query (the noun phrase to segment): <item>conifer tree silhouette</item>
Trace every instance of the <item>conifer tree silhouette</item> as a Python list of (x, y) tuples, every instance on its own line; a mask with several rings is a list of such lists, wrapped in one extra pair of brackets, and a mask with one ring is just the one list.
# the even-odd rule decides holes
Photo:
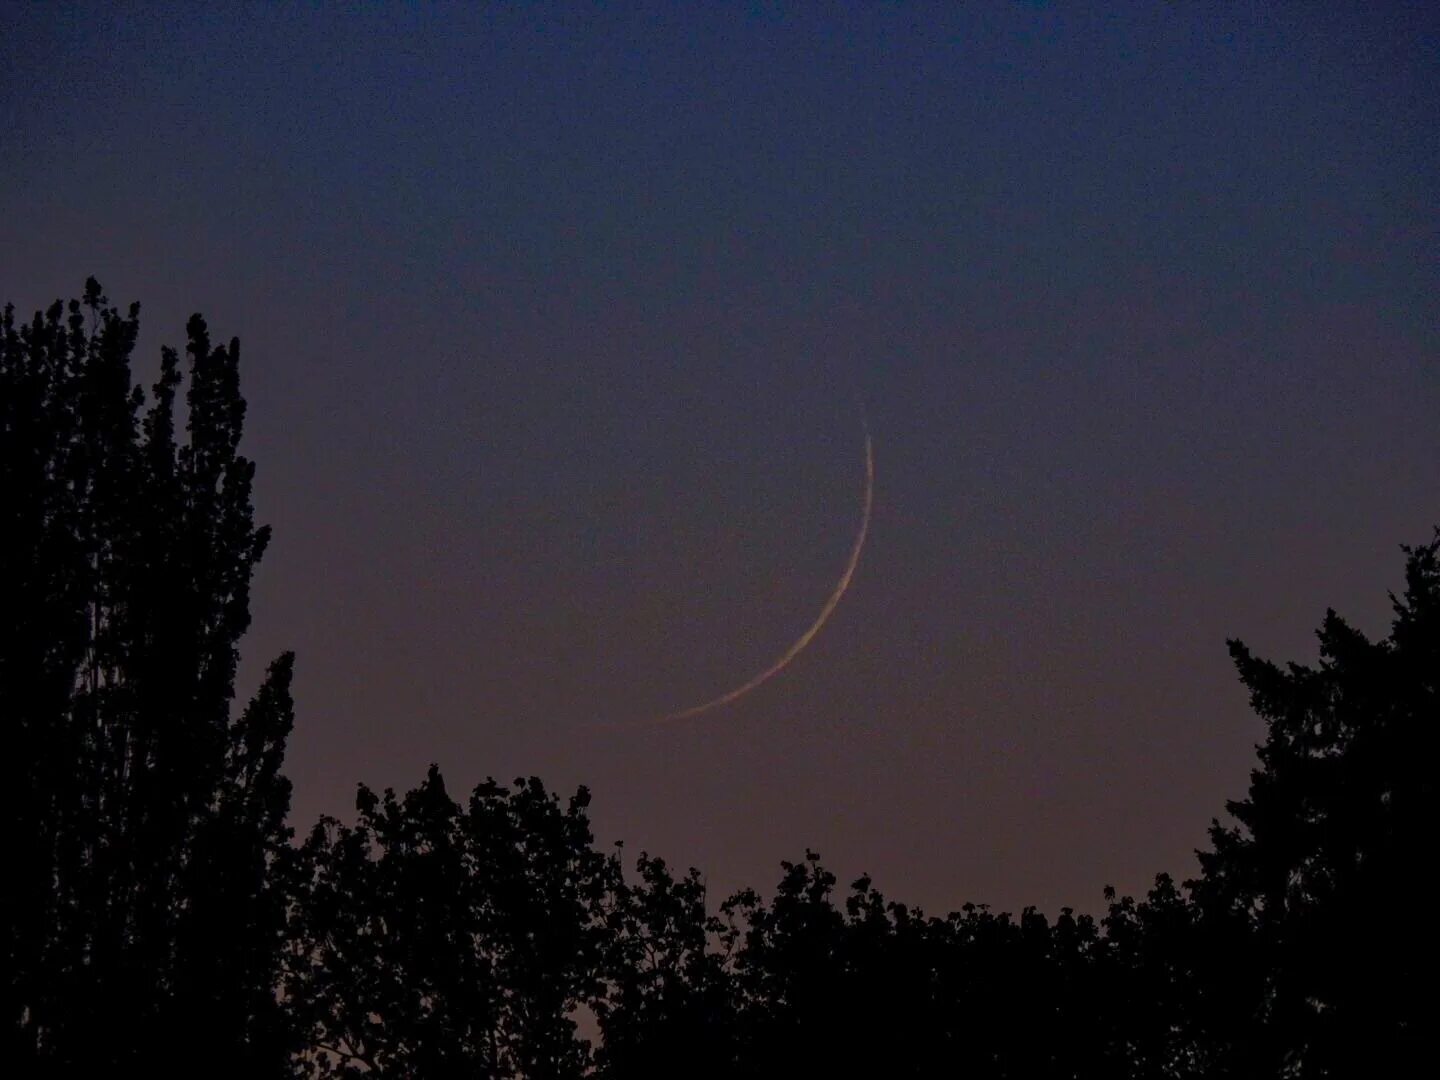
[(1246, 1023), (1233, 1029), (1227, 1059), (1235, 1075), (1343, 1076), (1392, 1074), (1419, 1057), (1437, 998), (1434, 983), (1437, 955), (1433, 934), (1417, 933), (1406, 912), (1433, 844), (1429, 829), (1436, 793), (1434, 771), (1440, 722), (1440, 536), (1425, 545), (1407, 549), (1404, 593), (1391, 598), (1394, 616), (1389, 637), (1373, 642), (1330, 609), (1319, 628), (1320, 663), (1279, 665), (1256, 658), (1239, 640), (1229, 643), (1238, 671), (1268, 729), (1246, 798), (1227, 804), (1236, 825), (1212, 824), (1210, 850), (1201, 853), (1202, 875), (1192, 885), (1202, 914), (1228, 970), (1212, 974), (1221, 994), (1247, 1001)]

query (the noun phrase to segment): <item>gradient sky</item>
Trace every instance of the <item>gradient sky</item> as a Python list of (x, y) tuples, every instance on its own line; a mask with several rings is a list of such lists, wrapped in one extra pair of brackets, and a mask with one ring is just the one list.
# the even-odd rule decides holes
[[(242, 692), (281, 648), (298, 650), (297, 723), (289, 754), (297, 826), (352, 809), (354, 783), (410, 788), (434, 760), (458, 794), (489, 774), (592, 787), (597, 835), (706, 869), (714, 890), (775, 883), (778, 860), (815, 848), (844, 881), (868, 870), (884, 892), (940, 912), (967, 901), (1097, 910), (1103, 884), (1142, 890), (1156, 870), (1190, 875), (1209, 819), (1243, 791), (1261, 734), (1224, 651), (1231, 635), (1278, 659), (1313, 659), (1314, 629), (1328, 604), (1382, 634), (1407, 543), (1424, 542), (1440, 518), (1440, 359), (1436, 195), (1440, 188), (1440, 18), (1434, 5), (1084, 5), (531, 5), (513, 8), (0, 5), (0, 295), (27, 313), (99, 276), (113, 301), (144, 304), (143, 381), (193, 310), (240, 339), (259, 514), (276, 536), (257, 578)], [(809, 625), (843, 569), (860, 510), (863, 450), (858, 393), (875, 434), (877, 485), (869, 546), (834, 618), (786, 672), (737, 704), (671, 727), (624, 726), (713, 697), (771, 662)]]

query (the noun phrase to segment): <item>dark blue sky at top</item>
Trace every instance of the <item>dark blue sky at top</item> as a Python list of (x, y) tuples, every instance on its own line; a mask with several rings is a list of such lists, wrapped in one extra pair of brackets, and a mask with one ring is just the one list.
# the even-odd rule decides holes
[[(257, 584), (247, 677), (281, 647), (299, 650), (299, 718), (290, 756), (298, 823), (347, 808), (354, 781), (411, 786), (434, 759), (460, 791), (489, 772), (592, 785), (598, 832), (707, 869), (722, 886), (770, 883), (776, 860), (816, 846), (843, 876), (871, 870), (886, 890), (939, 909), (974, 900), (1094, 907), (1104, 882), (1139, 889), (1156, 869), (1187, 874), (1209, 818), (1243, 790), (1257, 729), (1223, 652), (1230, 634), (1284, 657), (1313, 656), (1312, 629), (1327, 604), (1382, 632), (1404, 542), (1423, 541), (1440, 517), (1440, 367), (1436, 296), (1440, 22), (1427, 5), (1111, 5), (550, 5), (506, 7), (55, 6), (0, 4), (0, 295), (26, 312), (99, 276), (114, 300), (144, 304), (146, 364), (195, 309), (242, 342), (259, 512), (277, 531)], [(870, 545), (836, 618), (783, 676), (730, 709), (674, 730), (607, 730), (712, 696), (764, 666), (807, 626), (841, 569), (859, 510), (859, 393), (875, 431), (879, 483)]]

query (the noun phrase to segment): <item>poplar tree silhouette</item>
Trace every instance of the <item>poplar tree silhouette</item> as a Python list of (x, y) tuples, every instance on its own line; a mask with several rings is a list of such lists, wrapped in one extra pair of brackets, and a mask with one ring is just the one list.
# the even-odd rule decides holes
[(245, 1076), (277, 1071), (289, 1053), (283, 1015), (274, 993), (284, 928), (284, 895), (275, 865), (287, 856), (289, 784), (279, 772), (291, 720), (291, 655), (278, 657), (248, 708), (232, 711), (239, 640), (249, 625), (249, 582), (269, 535), (252, 521), (252, 464), (238, 453), (245, 411), (238, 380), (239, 342), (215, 347), (200, 315), (188, 320), (184, 438), (177, 439), (177, 393), (184, 381), (179, 354), (166, 347), (151, 398), (132, 383), (131, 360), (139, 329), (139, 304), (121, 314), (91, 278), (82, 297), (18, 323), (10, 305), (0, 319), (0, 709), (8, 838), (3, 895), (5, 1057), (27, 1075), (196, 1067)]

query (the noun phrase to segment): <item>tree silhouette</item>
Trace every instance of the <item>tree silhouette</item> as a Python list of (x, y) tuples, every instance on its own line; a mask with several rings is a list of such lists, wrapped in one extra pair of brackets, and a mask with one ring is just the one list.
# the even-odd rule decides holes
[(771, 898), (743, 888), (711, 911), (703, 877), (642, 854), (631, 878), (593, 843), (584, 788), (563, 804), (536, 779), (480, 783), (463, 806), (450, 797), (437, 768), (404, 797), (359, 788), (353, 825), (323, 818), (298, 848), (285, 822), (290, 787), (279, 771), (292, 719), (290, 655), (276, 659), (248, 707), (234, 709), (237, 644), (249, 624), (249, 582), (268, 535), (252, 521), (250, 463), (238, 453), (245, 408), (238, 388), (238, 342), (215, 348), (199, 315), (189, 320), (183, 441), (177, 435), (181, 356), (165, 348), (149, 400), (130, 380), (139, 306), (120, 313), (91, 279), (83, 297), (18, 324), (8, 306), (0, 319), (0, 775), (9, 834), (0, 886), (4, 1075), (151, 1075), (486, 1077), (544, 1080), (959, 1074), (977, 1078), (1334, 1077), (1395, 1074), (1420, 1057), (1435, 1002), (1436, 944), (1412, 912), (1428, 854), (1440, 703), (1440, 537), (1407, 552), (1406, 583), (1387, 639), (1373, 642), (1330, 611), (1321, 625), (1319, 665), (1273, 665), (1232, 641), (1231, 655), (1268, 732), (1245, 798), (1228, 804), (1233, 823), (1213, 822), (1197, 877), (1181, 886), (1162, 873), (1142, 899), (1107, 893), (1105, 916), (1005, 914), (969, 904), (941, 919), (887, 899), (863, 876), (837, 904), (836, 879), (813, 852), (786, 864)]
[(607, 913), (607, 944), (604, 969), (606, 992), (595, 1005), (604, 1041), (598, 1056), (600, 1074), (605, 1077), (648, 1078), (674, 1075), (677, 1060), (686, 1062), (686, 1075), (699, 1078), (740, 1075), (738, 1000), (729, 962), (736, 950), (739, 932), (735, 924), (707, 911), (707, 890), (699, 872), (693, 869), (677, 880), (663, 860), (643, 853), (637, 861), (638, 881), (632, 885), (615, 876)]
[(1344, 1076), (1393, 1071), (1418, 1057), (1435, 1002), (1436, 945), (1406, 918), (1430, 845), (1429, 815), (1436, 805), (1434, 771), (1440, 710), (1440, 536), (1429, 544), (1408, 549), (1404, 596), (1391, 597), (1394, 615), (1390, 637), (1374, 643), (1330, 610), (1319, 629), (1320, 663), (1316, 667), (1260, 661), (1238, 640), (1229, 645), (1240, 675), (1268, 728), (1247, 798), (1227, 804), (1238, 825), (1211, 825), (1212, 850), (1201, 853), (1202, 877), (1193, 884), (1204, 916), (1232, 946), (1227, 952), (1249, 979), (1231, 991), (1248, 992), (1249, 1022), (1231, 1051), (1237, 1072), (1261, 1075)]
[(698, 1075), (792, 1076), (798, 1073), (932, 1075), (937, 1067), (975, 1077), (1336, 1077), (1395, 1073), (1422, 1053), (1423, 1026), (1435, 1006), (1436, 945), (1403, 914), (1423, 874), (1440, 704), (1440, 539), (1407, 551), (1406, 584), (1388, 640), (1371, 642), (1330, 611), (1320, 631), (1321, 663), (1315, 668), (1259, 662), (1239, 642), (1230, 645), (1239, 673), (1269, 729), (1247, 798), (1228, 804), (1236, 824), (1214, 824), (1198, 877), (1181, 887), (1162, 873), (1142, 900), (1106, 892), (1108, 912), (1100, 922), (1065, 911), (1053, 923), (1029, 908), (1016, 919), (971, 904), (941, 920), (884, 899), (866, 877), (856, 882), (842, 909), (833, 901), (835, 879), (813, 855), (789, 864), (771, 901), (744, 889), (708, 918), (697, 873), (676, 881), (660, 861), (641, 857), (640, 883), (622, 892), (610, 995), (601, 1008), (606, 1076), (650, 1076), (667, 1071), (687, 1044), (705, 1049), (685, 1064)]
[(238, 385), (238, 341), (215, 348), (199, 315), (188, 323), (187, 439), (176, 442), (176, 395), (182, 381), (178, 354), (166, 348), (149, 408), (129, 369), (139, 327), (137, 304), (120, 314), (90, 278), (82, 300), (54, 306), (19, 325), (8, 305), (0, 322), (0, 471), (4, 491), (0, 554), (0, 714), (6, 727), (3, 782), (10, 826), (3, 913), (6, 1056), (29, 1073), (163, 1067), (197, 1053), (241, 1074), (274, 1070), (287, 1053), (283, 1016), (273, 992), (283, 934), (284, 898), (272, 870), (286, 850), (289, 783), (278, 773), (291, 718), (289, 655), (276, 660), (258, 694), (239, 716), (232, 715), (238, 640), (249, 625), (249, 583), (269, 534), (253, 524), (250, 496), (253, 465), (237, 453), (245, 411)]
[(1227, 947), (1217, 951), (1197, 922), (1197, 908), (1168, 874), (1159, 874), (1147, 896), (1138, 901), (1132, 897), (1117, 898), (1113, 888), (1104, 890), (1109, 909), (1101, 924), (1103, 930), (1096, 986), (1098, 1036), (1116, 1076), (1136, 1078), (1156, 1076), (1195, 1078), (1227, 1075), (1219, 1049), (1244, 1021), (1243, 998), (1215, 992), (1226, 988), (1215, 976), (1220, 970), (1243, 991), (1249, 980), (1238, 977), (1230, 938), (1220, 942)]
[(606, 898), (612, 894), (614, 862), (594, 849), (585, 810), (589, 796), (582, 788), (564, 808), (533, 778), (505, 789), (491, 781), (479, 785), (464, 808), (450, 798), (434, 766), (423, 784), (402, 798), (387, 790), (382, 797), (361, 786), (354, 827), (323, 819), (304, 845), (286, 995), (311, 1049), (307, 1063), (320, 1077), (365, 1075), (525, 1077), (546, 1080), (583, 1076), (589, 1067), (590, 1045), (576, 1034), (575, 1013), (598, 996)]

